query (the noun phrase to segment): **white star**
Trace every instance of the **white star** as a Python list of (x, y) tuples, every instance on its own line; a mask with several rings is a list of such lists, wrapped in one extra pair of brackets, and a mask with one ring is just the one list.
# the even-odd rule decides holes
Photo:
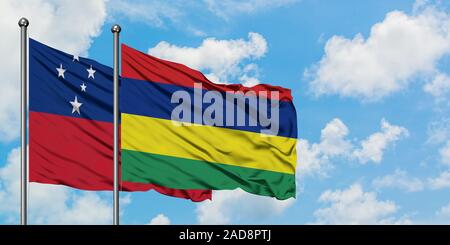
[(75, 111), (76, 112), (80, 115), (80, 108), (82, 105), (82, 103), (79, 103), (77, 99), (77, 97), (76, 95), (74, 101), (70, 101), (70, 105), (71, 104), (73, 108), (72, 109), (72, 115)]
[(61, 63), (59, 68), (56, 68), (56, 69), (58, 72), (58, 78), (61, 77), (66, 78), (64, 77), (64, 73), (66, 70), (65, 68), (64, 70)]
[(77, 55), (73, 55), (73, 63), (75, 60), (79, 62), (79, 56)]
[(81, 90), (82, 92), (86, 92), (86, 88), (88, 87), (84, 84), (84, 81), (81, 86), (80, 84)]
[(88, 73), (88, 78), (92, 77), (94, 80), (94, 73), (97, 71), (92, 69), (92, 64), (89, 69), (85, 69), (87, 70), (89, 74)]

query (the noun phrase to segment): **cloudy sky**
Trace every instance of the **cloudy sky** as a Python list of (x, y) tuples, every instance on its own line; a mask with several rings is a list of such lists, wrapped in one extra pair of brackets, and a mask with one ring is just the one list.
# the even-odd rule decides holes
[[(132, 47), (162, 58), (180, 62), (202, 71), (215, 83), (240, 83), (250, 86), (260, 83), (267, 83), (292, 89), (299, 127), (297, 177), (297, 199), (282, 201), (248, 194), (239, 190), (214, 192), (213, 201), (198, 204), (161, 195), (153, 192), (121, 194), (122, 224), (411, 224), (450, 223), (450, 5), (447, 1), (405, 0), (344, 0), (340, 1), (322, 0), (211, 0), (195, 1), (91, 0), (81, 1), (61, 0), (2, 0), (0, 4), (0, 58), (1, 86), (0, 111), (0, 224), (18, 224), (19, 196), (19, 96), (19, 29), (16, 23), (21, 16), (27, 16), (31, 22), (29, 30), (31, 37), (66, 52), (89, 57), (108, 65), (112, 65), (112, 24), (118, 22), (122, 27), (121, 40)], [(112, 194), (103, 192), (84, 192), (65, 187), (32, 183), (30, 187), (30, 222), (34, 224), (110, 224), (112, 217)]]

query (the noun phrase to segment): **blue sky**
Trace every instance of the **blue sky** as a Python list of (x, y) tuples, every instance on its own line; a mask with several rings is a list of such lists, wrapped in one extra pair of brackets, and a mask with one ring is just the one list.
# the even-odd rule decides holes
[[(443, 223), (450, 222), (450, 27), (450, 5), (444, 1), (382, 0), (355, 1), (293, 0), (265, 1), (170, 1), (89, 1), (84, 4), (38, 0), (31, 4), (26, 1), (5, 1), (0, 4), (0, 25), (8, 34), (8, 40), (0, 42), (2, 57), (18, 57), (17, 40), (18, 34), (17, 19), (23, 15), (29, 17), (31, 36), (64, 51), (90, 57), (108, 65), (112, 65), (112, 24), (118, 23), (122, 26), (121, 41), (137, 49), (161, 57), (185, 63), (206, 73), (213, 81), (251, 85), (259, 82), (282, 86), (292, 89), (298, 119), (299, 133), (297, 177), (298, 199), (281, 202), (236, 191), (216, 191), (212, 201), (200, 204), (164, 196), (153, 192), (123, 194), (122, 224), (223, 224), (289, 224), (322, 223), (326, 224)], [(83, 192), (64, 187), (33, 184), (31, 188), (31, 223), (110, 223), (111, 195), (107, 193)], [(0, 100), (0, 119), (6, 124), (0, 131), (0, 205), (0, 223), (18, 223), (18, 193), (14, 192), (18, 142), (17, 117), (17, 96), (5, 93)], [(14, 58), (10, 61), (2, 58), (0, 69), (7, 77), (0, 83), (13, 94), (18, 93), (17, 74), (18, 61)]]

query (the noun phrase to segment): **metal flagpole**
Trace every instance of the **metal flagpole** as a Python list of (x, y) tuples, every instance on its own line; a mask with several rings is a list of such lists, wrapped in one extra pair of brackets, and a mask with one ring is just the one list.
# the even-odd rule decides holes
[(27, 225), (27, 187), (28, 181), (27, 168), (28, 170), (27, 161), (27, 53), (27, 28), (30, 22), (25, 18), (21, 18), (18, 23), (20, 27), (21, 31), (21, 93), (21, 153), (21, 190), (21, 198), (20, 221), (20, 225)]
[(119, 153), (119, 137), (118, 133), (119, 125), (119, 34), (121, 30), (120, 26), (116, 24), (111, 29), (114, 39), (113, 45), (113, 49), (114, 57), (113, 55), (114, 63), (114, 189), (113, 194), (114, 198), (113, 203), (113, 225), (119, 225), (119, 165), (118, 161)]

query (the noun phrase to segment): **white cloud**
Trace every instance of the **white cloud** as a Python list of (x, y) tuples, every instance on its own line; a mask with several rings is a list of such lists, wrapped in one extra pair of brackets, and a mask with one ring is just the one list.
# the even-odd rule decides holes
[(14, 212), (18, 211), (19, 198), (20, 186), (19, 172), (20, 170), (19, 166), (20, 156), (20, 151), (16, 148), (9, 153), (5, 167), (0, 168), (0, 211), (7, 213)]
[(348, 140), (349, 128), (338, 118), (333, 118), (321, 131), (320, 143), (311, 143), (305, 139), (299, 139), (297, 143), (297, 155), (299, 156), (297, 162), (297, 176), (310, 175), (317, 175), (323, 177), (327, 177), (327, 172), (333, 168), (332, 160), (338, 158), (355, 159), (363, 164), (372, 161), (376, 163), (381, 162), (385, 151), (392, 143), (408, 135), (407, 129), (399, 126), (389, 124), (385, 119), (381, 119), (381, 132), (376, 132), (358, 143), (362, 146), (355, 150), (355, 144)]
[[(29, 188), (29, 210), (28, 212), (30, 223), (37, 224), (110, 224), (112, 219), (112, 210), (110, 198), (105, 198), (95, 192), (85, 192), (75, 191), (68, 187), (53, 185), (30, 183)], [(0, 170), (0, 214), (12, 222), (17, 222), (18, 218), (20, 198), (19, 193), (20, 180), (19, 176), (20, 170), (19, 160), (20, 152), (18, 147), (9, 153), (6, 164)], [(124, 205), (130, 202), (128, 200)]]
[(173, 0), (169, 1), (161, 0), (154, 0), (150, 1), (142, 0), (109, 0), (108, 5), (108, 16), (110, 21), (120, 21), (121, 17), (132, 21), (145, 23), (153, 27), (162, 28), (174, 28), (181, 29), (192, 35), (203, 37), (207, 35), (204, 30), (199, 29), (197, 25), (191, 16), (194, 12), (200, 15), (215, 19), (217, 17), (223, 20), (228, 20), (232, 17), (240, 15), (256, 14), (256, 13), (284, 6), (299, 1), (297, 0), (238, 0), (224, 0), (218, 1), (214, 0), (194, 1)]
[(153, 218), (150, 222), (149, 225), (170, 225), (171, 223), (169, 218), (163, 214), (159, 214)]
[(28, 212), (32, 223), (39, 224), (73, 224), (77, 225), (90, 224), (111, 224), (112, 220), (112, 207), (110, 204), (111, 201), (101, 197), (97, 194), (93, 192), (84, 192), (79, 194), (75, 192), (67, 187), (32, 183), (30, 186), (30, 195), (29, 200), (30, 208)]
[(385, 119), (381, 119), (381, 132), (377, 132), (371, 135), (366, 139), (359, 142), (361, 146), (355, 150), (355, 144), (348, 140), (349, 129), (339, 118), (335, 118), (328, 123), (321, 131), (321, 135), (320, 142), (316, 143), (311, 143), (305, 139), (299, 139), (297, 143), (297, 152), (298, 156), (297, 168), (299, 176), (306, 175), (316, 175), (326, 177), (328, 171), (333, 169), (332, 160), (336, 158), (356, 159), (363, 164), (371, 161), (377, 163), (381, 162), (385, 151), (392, 143), (408, 135), (407, 129), (399, 126), (389, 124)]
[(0, 84), (4, 92), (0, 98), (0, 120), (2, 123), (0, 129), (0, 141), (9, 141), (15, 139), (19, 134), (18, 124), (19, 118), (19, 32), (19, 28), (17, 23), (20, 17), (25, 16), (30, 20), (29, 32), (30, 36), (56, 48), (72, 53), (77, 54), (86, 55), (93, 37), (99, 35), (106, 16), (105, 1), (101, 0), (97, 1), (85, 0), (78, 1), (64, 0), (60, 1), (30, 0), (19, 1), (11, 0), (2, 0), (0, 4), (1, 15), (0, 16), (0, 27), (2, 31), (2, 36), (7, 38), (0, 38), (0, 56), (9, 58), (0, 60), (0, 73), (3, 75)]
[(424, 89), (425, 91), (434, 96), (440, 98), (449, 93), (450, 91), (450, 78), (447, 74), (439, 73), (434, 78), (430, 83), (425, 84)]
[(364, 192), (364, 191), (360, 184), (353, 184), (348, 189), (331, 191), (333, 190), (328, 190), (322, 193), (319, 199), (319, 202), (329, 204), (329, 206), (318, 209), (313, 213), (316, 219), (316, 223), (321, 224), (406, 224), (411, 222), (408, 219), (404, 218), (399, 219), (392, 216), (398, 211), (399, 207), (392, 201), (383, 201), (377, 199), (376, 193), (372, 192)]
[(170, 44), (164, 41), (160, 42), (154, 47), (149, 49), (148, 53), (160, 58), (182, 63), (194, 69), (202, 70), (211, 81), (219, 83), (226, 83), (238, 80), (242, 82), (249, 82), (252, 84), (259, 82), (255, 76), (258, 72), (257, 65), (252, 63), (248, 64), (244, 66), (243, 63), (249, 61), (256, 60), (264, 56), (267, 51), (267, 43), (263, 36), (257, 33), (248, 33), (248, 41), (243, 39), (227, 40), (218, 40), (214, 38), (208, 38), (204, 40), (200, 46), (195, 48), (191, 47), (178, 46)]
[[(431, 6), (425, 7), (421, 6), (411, 16), (400, 11), (393, 11), (388, 13), (383, 21), (372, 26), (369, 36), (365, 39), (362, 34), (357, 34), (352, 40), (341, 36), (334, 36), (328, 40), (325, 46), (325, 53), (321, 60), (316, 65), (305, 71), (305, 75), (311, 78), (310, 87), (313, 93), (317, 95), (330, 94), (337, 94), (347, 97), (356, 97), (368, 101), (374, 101), (407, 87), (410, 82), (416, 75), (425, 74), (433, 74), (437, 71), (436, 63), (445, 55), (450, 54), (450, 15)], [(433, 85), (428, 85), (431, 92)]]
[(208, 200), (198, 204), (196, 211), (199, 224), (235, 224), (249, 219), (258, 220), (263, 220), (269, 217), (279, 215), (294, 203), (295, 199), (291, 198), (286, 200), (281, 201), (270, 197), (256, 195), (245, 192), (239, 189), (234, 190), (214, 191), (214, 200), (212, 201)]
[(266, 10), (280, 7), (288, 5), (296, 2), (299, 0), (204, 0), (209, 10), (213, 13), (222, 18), (227, 19), (238, 14), (253, 14), (262, 11)]
[(114, 19), (117, 18), (125, 17), (133, 21), (144, 22), (152, 26), (159, 27), (165, 26), (165, 21), (169, 20), (173, 22), (173, 21), (177, 21), (180, 17), (184, 15), (184, 12), (180, 9), (179, 2), (175, 1), (152, 1), (136, 0), (132, 1), (118, 0), (111, 0), (108, 5), (108, 11), (109, 17)]
[(450, 118), (446, 118), (444, 117), (439, 120), (431, 122), (428, 126), (427, 133), (428, 136), (427, 143), (437, 144), (441, 144), (446, 142), (450, 137)]
[(330, 161), (332, 157), (346, 156), (352, 147), (351, 143), (346, 138), (349, 131), (345, 124), (339, 118), (333, 118), (321, 131), (320, 143), (310, 143), (304, 139), (299, 139), (297, 143), (297, 153), (298, 157), (297, 170), (298, 176), (311, 175), (326, 176), (328, 171), (333, 168)]
[(408, 136), (409, 134), (407, 129), (400, 126), (392, 125), (384, 119), (382, 119), (381, 124), (381, 132), (378, 132), (371, 135), (366, 139), (361, 142), (361, 148), (354, 151), (352, 156), (354, 157), (364, 164), (370, 161), (377, 163), (380, 163), (383, 157), (384, 152), (388, 146), (398, 140)]
[(441, 208), (437, 213), (437, 215), (446, 217), (450, 217), (450, 203), (448, 203), (448, 204), (442, 207)]
[(450, 166), (450, 140), (448, 140), (446, 144), (439, 150), (441, 161), (441, 162)]
[(378, 189), (389, 187), (390, 188), (396, 188), (404, 190), (408, 192), (415, 192), (420, 191), (424, 189), (424, 183), (418, 178), (410, 177), (405, 171), (399, 170), (398, 169), (392, 174), (388, 175), (374, 179), (372, 183), (373, 186)]
[(330, 156), (335, 156), (344, 154), (349, 151), (352, 147), (351, 143), (346, 139), (347, 135), (348, 135), (349, 131), (346, 125), (339, 119), (335, 118), (326, 125), (324, 129), (321, 130), (321, 141), (319, 146), (321, 150), (325, 155)]
[(325, 157), (316, 143), (310, 144), (308, 140), (302, 139), (297, 140), (297, 168), (296, 166), (297, 177), (310, 175), (312, 176), (316, 175), (320, 177), (326, 177), (328, 171), (332, 169), (333, 167), (326, 156)]
[(450, 188), (450, 170), (448, 170), (440, 173), (440, 175), (434, 178), (429, 178), (428, 180), (428, 184), (431, 189), (435, 189)]
[(259, 79), (257, 78), (260, 76), (260, 72), (259, 68), (256, 64), (252, 63), (245, 65), (241, 73), (241, 75), (238, 79), (244, 86), (251, 87), (261, 83)]
[(429, 123), (427, 132), (428, 136), (427, 143), (429, 144), (440, 145), (439, 154), (439, 161), (444, 164), (450, 166), (450, 118), (444, 117), (440, 119)]

